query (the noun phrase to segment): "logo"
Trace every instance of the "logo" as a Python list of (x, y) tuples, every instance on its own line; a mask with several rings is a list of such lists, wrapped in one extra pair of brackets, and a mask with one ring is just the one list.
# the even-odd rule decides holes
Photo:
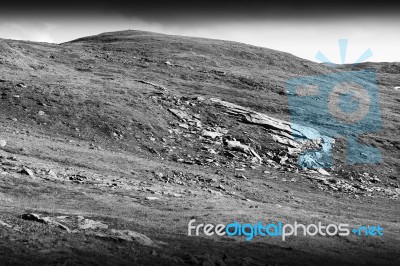
[[(332, 166), (332, 146), (334, 138), (341, 137), (347, 140), (347, 164), (353, 164), (380, 163), (381, 159), (380, 152), (377, 148), (358, 142), (360, 135), (379, 132), (382, 128), (376, 72), (372, 69), (366, 69), (355, 71), (343, 71), (336, 68), (332, 74), (302, 77), (287, 80), (286, 85), (288, 95), (291, 124), (294, 130), (308, 128), (316, 129), (322, 137), (322, 146), (320, 150), (305, 150), (299, 157), (299, 166), (303, 168), (328, 168)], [(348, 40), (338, 40), (343, 64), (345, 60)], [(360, 63), (373, 55), (369, 48), (359, 58), (355, 63)], [(330, 66), (335, 66), (319, 51), (315, 57)], [(298, 135), (293, 134), (294, 139), (301, 140)]]
[(363, 225), (358, 227), (351, 228), (349, 224), (342, 223), (338, 224), (331, 224), (325, 225), (321, 222), (307, 225), (295, 222), (292, 224), (288, 224), (281, 222), (275, 223), (258, 221), (257, 223), (242, 223), (235, 221), (226, 225), (224, 224), (196, 223), (196, 219), (191, 219), (188, 224), (188, 236), (198, 236), (202, 235), (209, 236), (213, 236), (244, 237), (246, 241), (250, 241), (256, 237), (279, 237), (282, 241), (286, 241), (288, 237), (293, 236), (316, 236), (316, 235), (328, 237), (339, 236), (348, 236), (352, 233), (357, 236), (368, 236), (372, 237), (377, 236), (384, 236), (383, 229), (380, 225), (374, 226), (367, 226)]

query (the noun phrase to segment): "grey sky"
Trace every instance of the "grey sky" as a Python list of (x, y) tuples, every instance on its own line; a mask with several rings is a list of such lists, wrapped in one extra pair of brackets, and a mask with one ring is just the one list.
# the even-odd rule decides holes
[(132, 29), (153, 31), (161, 33), (231, 40), (288, 52), (300, 57), (315, 61), (315, 55), (320, 49), (333, 63), (340, 63), (340, 57), (337, 39), (349, 39), (346, 63), (352, 63), (368, 48), (372, 49), (373, 55), (368, 61), (375, 61), (400, 62), (400, 53), (398, 49), (400, 45), (400, 16), (387, 13), (380, 14), (379, 16), (358, 14), (354, 17), (350, 15), (342, 16), (309, 16), (305, 15), (292, 17), (287, 14), (281, 17), (276, 14), (270, 16), (259, 14), (255, 16), (231, 16), (219, 17), (215, 15), (202, 19), (199, 14), (192, 19), (187, 17), (178, 19), (166, 19), (165, 14), (157, 20), (157, 14), (149, 15), (145, 18), (134, 13), (129, 15), (111, 12), (87, 15), (79, 14), (72, 16), (63, 15), (59, 17), (55, 15), (49, 16), (44, 15), (30, 16), (4, 15), (0, 17), (0, 38), (60, 43), (68, 41), (81, 37), (98, 34), (104, 32)]

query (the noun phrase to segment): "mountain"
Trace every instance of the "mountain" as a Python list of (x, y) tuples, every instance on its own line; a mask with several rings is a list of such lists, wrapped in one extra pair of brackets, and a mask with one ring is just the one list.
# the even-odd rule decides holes
[[(393, 257), (398, 257), (398, 234), (399, 156), (400, 143), (397, 137), (400, 119), (399, 63), (366, 63), (332, 68), (282, 52), (235, 42), (170, 35), (132, 30), (99, 34), (60, 44), (40, 43), (0, 39), (0, 122), (3, 129), (0, 135), (1, 175), (0, 206), (1, 259), (12, 265), (65, 263), (82, 265), (183, 264), (255, 265), (268, 263), (285, 264), (297, 261), (301, 264), (352, 264), (372, 262), (383, 264), (395, 263)], [(379, 96), (383, 127), (380, 132), (362, 135), (359, 142), (377, 146), (382, 154), (381, 164), (347, 165), (345, 156), (347, 144), (344, 139), (336, 139), (333, 168), (325, 170), (300, 169), (297, 164), (299, 149), (320, 147), (320, 142), (311, 140), (300, 141), (292, 136), (291, 114), (308, 112), (311, 106), (303, 105), (289, 106), (286, 81), (298, 77), (327, 75), (372, 68), (378, 73)], [(285, 241), (268, 237), (247, 241), (242, 237), (188, 236), (188, 222), (193, 219), (198, 223), (256, 222), (260, 220), (292, 223), (343, 222), (352, 226), (381, 224), (385, 229), (385, 239), (347, 237), (292, 237)], [(322, 121), (321, 128), (335, 128), (331, 121)]]

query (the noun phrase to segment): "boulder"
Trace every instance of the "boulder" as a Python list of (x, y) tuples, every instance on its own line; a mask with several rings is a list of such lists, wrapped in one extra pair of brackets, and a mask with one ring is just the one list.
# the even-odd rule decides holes
[(22, 219), (27, 220), (33, 221), (46, 224), (54, 225), (68, 232), (69, 233), (71, 233), (71, 230), (66, 226), (60, 223), (53, 220), (49, 217), (43, 217), (39, 214), (33, 213), (26, 213), (21, 216)]
[(223, 134), (222, 133), (210, 131), (205, 130), (201, 133), (203, 137), (208, 137), (212, 139), (218, 138), (223, 136)]
[(256, 158), (259, 163), (262, 163), (263, 160), (262, 159), (256, 152), (256, 151), (248, 146), (241, 143), (239, 141), (233, 140), (229, 141), (229, 139), (226, 143), (228, 149), (242, 152), (247, 154), (252, 155)]
[(12, 228), (12, 226), (6, 223), (1, 220), (0, 221), (0, 226), (4, 226), (10, 228)]
[(186, 129), (189, 129), (189, 125), (181, 123), (180, 122), (179, 127)]
[(78, 225), (77, 223), (78, 228), (83, 230), (92, 229), (107, 229), (108, 227), (109, 226), (101, 222), (88, 219), (86, 219), (82, 216), (77, 216), (78, 221)]
[(151, 196), (149, 196), (144, 199), (152, 201), (155, 200), (159, 200), (159, 198), (157, 197)]
[(191, 120), (190, 116), (185, 112), (181, 110), (175, 109), (171, 109), (173, 108), (169, 109), (169, 111), (173, 113), (174, 115), (183, 120)]
[(7, 143), (5, 140), (1, 139), (0, 142), (0, 147), (4, 147), (8, 144)]
[(17, 87), (22, 88), (24, 89), (28, 87), (27, 85), (23, 83), (20, 83), (16, 85)]
[(118, 238), (122, 240), (128, 241), (132, 241), (142, 245), (149, 246), (156, 246), (155, 242), (145, 235), (134, 231), (128, 230), (122, 230), (112, 229), (111, 228), (110, 233), (114, 235)]
[(322, 168), (318, 168), (317, 171), (321, 174), (327, 176), (331, 175), (328, 173), (330, 172), (328, 172)]
[(24, 166), (19, 172), (23, 174), (25, 174), (31, 177), (32, 179), (36, 179), (36, 178), (33, 171), (27, 167)]
[(58, 179), (58, 177), (56, 173), (52, 170), (51, 169), (47, 171), (46, 170), (46, 175), (54, 179)]
[(249, 146), (242, 144), (239, 141), (233, 140), (229, 141), (226, 141), (227, 148), (233, 150), (240, 151), (246, 153), (251, 153), (250, 148)]

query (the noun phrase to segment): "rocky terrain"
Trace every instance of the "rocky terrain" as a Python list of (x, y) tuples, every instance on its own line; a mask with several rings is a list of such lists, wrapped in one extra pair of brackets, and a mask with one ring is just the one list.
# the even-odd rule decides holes
[[(125, 31), (96, 35), (61, 44), (38, 43), (0, 39), (0, 121), (2, 128), (0, 136), (0, 265), (284, 265), (288, 264), (311, 265), (365, 264), (372, 265), (398, 265), (400, 240), (399, 203), (400, 142), (397, 136), (400, 128), (400, 63), (368, 63), (331, 68), (281, 52), (233, 42), (166, 35), (136, 31)], [(318, 139), (308, 139), (305, 131), (296, 131), (291, 124), (285, 83), (289, 78), (371, 68), (377, 69), (383, 127), (381, 132), (363, 135), (360, 141), (378, 147), (382, 154), (382, 163), (351, 165), (345, 163), (346, 141), (337, 138), (334, 147), (334, 166), (328, 169), (298, 167), (298, 155), (302, 150), (321, 147), (323, 136)], [(260, 221), (347, 223), (352, 226), (379, 225), (385, 228), (384, 237), (292, 237), (286, 240), (259, 237), (247, 242), (243, 237), (187, 236), (188, 222), (192, 219), (205, 223), (255, 222)], [(298, 106), (299, 113), (308, 106)], [(303, 136), (301, 142), (294, 135)]]

